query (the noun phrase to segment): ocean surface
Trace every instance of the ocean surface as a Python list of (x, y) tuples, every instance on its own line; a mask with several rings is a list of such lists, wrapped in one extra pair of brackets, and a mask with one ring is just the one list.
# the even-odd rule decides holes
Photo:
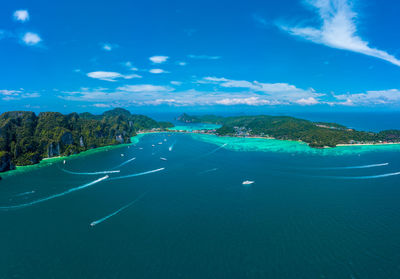
[[(399, 145), (351, 147), (317, 150), (297, 142), (219, 137), (208, 135), (165, 133), (154, 133), (135, 136), (132, 144), (89, 151), (76, 156), (46, 160), (39, 165), (21, 168), (5, 174), (0, 182), (0, 278), (308, 278), (400, 278), (400, 149)], [(255, 182), (244, 186), (243, 181)]]

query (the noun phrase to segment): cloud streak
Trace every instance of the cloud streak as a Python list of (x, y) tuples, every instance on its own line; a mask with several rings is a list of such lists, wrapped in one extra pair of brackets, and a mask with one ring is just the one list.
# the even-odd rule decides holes
[(353, 9), (351, 0), (307, 0), (306, 3), (312, 7), (317, 13), (322, 24), (319, 28), (308, 26), (301, 26), (303, 25), (293, 26), (279, 25), (280, 28), (285, 31), (294, 36), (300, 37), (306, 40), (319, 44), (338, 49), (346, 50), (381, 59), (391, 63), (397, 66), (400, 66), (400, 60), (387, 52), (370, 46), (370, 43), (361, 38), (357, 33), (357, 27), (356, 22), (357, 14)]
[(153, 56), (149, 58), (150, 61), (156, 64), (160, 64), (165, 62), (170, 58), (167, 56)]
[(39, 93), (35, 92), (32, 93), (26, 92), (22, 89), (18, 90), (0, 90), (0, 96), (1, 100), (6, 101), (18, 100), (30, 98), (37, 98), (41, 96)]
[(136, 74), (124, 75), (117, 72), (97, 71), (93, 71), (95, 72), (91, 72), (87, 73), (87, 76), (94, 79), (98, 79), (100, 80), (114, 82), (118, 80), (119, 79), (126, 79), (141, 78), (141, 76)]

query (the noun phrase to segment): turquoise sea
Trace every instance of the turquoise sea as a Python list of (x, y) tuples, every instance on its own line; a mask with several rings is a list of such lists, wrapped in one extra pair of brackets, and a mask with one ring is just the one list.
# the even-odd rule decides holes
[[(208, 135), (165, 133), (153, 133), (136, 136), (132, 144), (89, 151), (73, 157), (47, 160), (37, 166), (20, 168), (4, 175), (0, 185), (0, 278), (400, 278), (400, 149), (399, 145), (352, 147), (318, 150), (297, 142), (219, 137)], [(241, 184), (246, 180), (255, 182), (248, 185)]]

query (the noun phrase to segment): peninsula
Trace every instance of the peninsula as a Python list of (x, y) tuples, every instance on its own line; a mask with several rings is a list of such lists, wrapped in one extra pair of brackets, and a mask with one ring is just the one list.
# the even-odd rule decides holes
[(193, 116), (184, 113), (176, 119), (185, 123), (199, 123), (218, 124), (222, 126), (214, 131), (215, 135), (224, 136), (249, 137), (270, 138), (284, 140), (302, 141), (315, 148), (334, 147), (341, 145), (355, 145), (388, 144), (400, 143), (400, 130), (386, 130), (378, 133), (361, 131), (357, 131), (336, 123), (314, 122), (302, 119), (286, 116), (270, 116), (266, 115), (248, 116), (223, 117), (213, 115)]

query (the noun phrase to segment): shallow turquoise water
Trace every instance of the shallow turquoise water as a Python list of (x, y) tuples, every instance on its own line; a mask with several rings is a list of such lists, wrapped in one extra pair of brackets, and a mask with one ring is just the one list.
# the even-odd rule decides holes
[(190, 132), (194, 130), (210, 130), (217, 129), (221, 127), (221, 125), (212, 124), (198, 123), (192, 123), (184, 124), (186, 123), (181, 123), (169, 129), (172, 130), (177, 130), (186, 131)]
[[(256, 139), (236, 139), (199, 135), (167, 133), (139, 135), (134, 144), (67, 158), (65, 166), (60, 159), (46, 166), (32, 168), (5, 177), (0, 183), (0, 207), (31, 203), (47, 197), (56, 196), (52, 199), (18, 209), (0, 211), (0, 220), (3, 225), (0, 231), (0, 278), (400, 278), (400, 244), (400, 175), (378, 178), (367, 178), (372, 176), (400, 172), (399, 150), (394, 146), (355, 150), (351, 148), (316, 150), (296, 142), (268, 141)], [(117, 170), (121, 172), (95, 175), (76, 175), (64, 172), (63, 167), (71, 172), (88, 173)], [(256, 182), (249, 186), (242, 185), (243, 180), (251, 180)], [(105, 220), (93, 226), (89, 224), (109, 216)], [(105, 176), (109, 178), (94, 184), (89, 184)], [(381, 165), (354, 169), (347, 167)], [(83, 184), (89, 186), (72, 191)], [(143, 175), (126, 177), (133, 174)]]

